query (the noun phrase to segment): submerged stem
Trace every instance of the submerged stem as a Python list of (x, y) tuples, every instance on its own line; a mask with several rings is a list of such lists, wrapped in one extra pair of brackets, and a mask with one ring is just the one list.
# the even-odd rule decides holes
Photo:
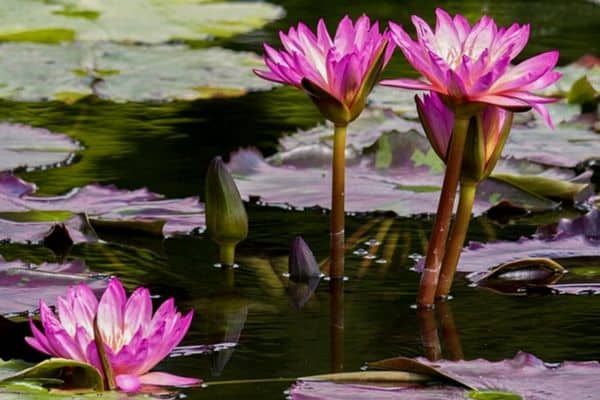
[(345, 214), (344, 208), (345, 196), (345, 147), (347, 126), (335, 125), (334, 137), (332, 171), (331, 213), (330, 228), (330, 249), (331, 253), (330, 274), (331, 279), (339, 279), (343, 278), (344, 272), (344, 252), (345, 248), (344, 241), (344, 236)]
[(468, 229), (475, 196), (477, 187), (477, 184), (473, 182), (461, 182), (460, 195), (457, 213), (443, 259), (436, 293), (436, 297), (446, 297), (449, 293), (452, 286), (453, 280)]
[(441, 264), (444, 254), (446, 242), (460, 175), (466, 137), (469, 124), (469, 117), (455, 115), (454, 127), (446, 162), (446, 171), (440, 196), (437, 213), (428, 246), (424, 269), (422, 273), (417, 301), (417, 307), (433, 307)]

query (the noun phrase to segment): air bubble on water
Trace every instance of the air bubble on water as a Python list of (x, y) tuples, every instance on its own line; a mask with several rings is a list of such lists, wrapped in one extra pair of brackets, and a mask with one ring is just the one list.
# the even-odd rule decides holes
[(367, 241), (364, 244), (371, 247), (378, 246), (382, 243), (380, 242), (375, 239), (371, 239)]
[(375, 263), (380, 264), (386, 264), (387, 262), (387, 260), (382, 258), (380, 258), (376, 260)]
[(420, 261), (424, 256), (422, 254), (418, 253), (413, 253), (409, 255), (408, 258), (416, 262)]
[(359, 256), (364, 256), (368, 254), (368, 251), (362, 248), (360, 248), (353, 251), (353, 254)]
[(466, 286), (470, 287), (478, 287), (478, 284), (476, 283), (471, 283)]
[(368, 254), (366, 255), (362, 258), (369, 260), (375, 259), (376, 257), (377, 256), (372, 254)]

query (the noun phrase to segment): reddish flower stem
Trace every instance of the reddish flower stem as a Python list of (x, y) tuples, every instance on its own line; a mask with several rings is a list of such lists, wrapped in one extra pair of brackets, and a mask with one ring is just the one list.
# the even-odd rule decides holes
[(446, 243), (460, 175), (466, 137), (469, 124), (469, 116), (455, 115), (454, 126), (449, 151), (446, 162), (446, 171), (440, 196), (437, 213), (428, 246), (424, 269), (422, 273), (417, 300), (417, 306), (421, 308), (429, 308), (433, 307), (441, 264), (444, 255)]
[(345, 247), (344, 240), (345, 218), (344, 204), (345, 202), (345, 148), (347, 125), (340, 126), (336, 125), (334, 133), (333, 158), (332, 165), (332, 188), (330, 230), (330, 250), (331, 254), (330, 273), (331, 279), (342, 279), (344, 275), (344, 253)]
[(443, 259), (437, 288), (436, 293), (436, 297), (447, 297), (451, 289), (454, 277), (469, 225), (477, 187), (477, 184), (472, 182), (461, 182), (459, 201), (457, 213)]

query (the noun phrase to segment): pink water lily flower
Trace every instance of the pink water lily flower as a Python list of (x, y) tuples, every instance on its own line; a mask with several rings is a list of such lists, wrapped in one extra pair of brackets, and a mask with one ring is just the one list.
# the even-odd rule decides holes
[(434, 32), (426, 22), (417, 16), (411, 17), (417, 32), (417, 41), (413, 41), (400, 25), (390, 23), (391, 37), (400, 48), (412, 66), (424, 76), (426, 80), (408, 79), (387, 80), (380, 83), (384, 85), (411, 89), (430, 90), (440, 93), (448, 104), (461, 104), (473, 102), (487, 103), (517, 111), (534, 107), (544, 118), (551, 127), (552, 121), (544, 105), (556, 100), (535, 95), (532, 91), (544, 88), (558, 80), (561, 75), (553, 70), (559, 58), (558, 51), (545, 52), (513, 66), (511, 62), (522, 50), (528, 41), (530, 30), (529, 25), (514, 24), (507, 28), (499, 28), (489, 16), (483, 16), (472, 28), (463, 15), (457, 15), (453, 18), (439, 7), (436, 11), (437, 20)]
[[(417, 106), (417, 110), (426, 134), (436, 153), (441, 159), (445, 161), (448, 153), (454, 124), (454, 114), (441, 100), (439, 95), (434, 91), (424, 95), (422, 99), (418, 96), (415, 97)], [(512, 113), (500, 107), (487, 105), (481, 115), (481, 124), (483, 140), (483, 172), (489, 174), (494, 167), (509, 133), (512, 122)], [(466, 153), (465, 157), (471, 156)]]
[(269, 70), (253, 70), (257, 75), (267, 80), (290, 85), (307, 91), (324, 116), (335, 123), (346, 124), (358, 117), (365, 105), (367, 97), (375, 84), (380, 72), (390, 59), (393, 52), (393, 46), (388, 44), (388, 32), (380, 33), (378, 22), (372, 24), (367, 16), (363, 15), (357, 19), (355, 24), (347, 15), (340, 21), (333, 40), (328, 32), (324, 20), (319, 19), (316, 35), (301, 21), (296, 28), (291, 27), (287, 34), (280, 32), (280, 38), (284, 49), (279, 51), (266, 44), (264, 60)]
[(118, 279), (112, 277), (99, 302), (89, 286), (83, 283), (69, 289), (65, 298), (57, 297), (57, 317), (46, 304), (40, 300), (40, 317), (43, 328), (43, 332), (38, 329), (30, 318), (30, 324), (33, 336), (24, 338), (34, 348), (48, 355), (81, 361), (92, 365), (101, 372), (103, 371), (94, 338), (94, 319), (97, 318), (98, 329), (115, 376), (116, 385), (123, 391), (136, 391), (143, 384), (175, 386), (198, 384), (200, 380), (193, 378), (181, 377), (162, 372), (148, 372), (156, 365), (182, 340), (190, 325), (193, 314), (192, 310), (184, 316), (176, 310), (173, 299), (169, 299), (162, 303), (153, 316), (150, 294), (147, 288), (141, 287), (134, 291), (128, 299), (123, 286)]

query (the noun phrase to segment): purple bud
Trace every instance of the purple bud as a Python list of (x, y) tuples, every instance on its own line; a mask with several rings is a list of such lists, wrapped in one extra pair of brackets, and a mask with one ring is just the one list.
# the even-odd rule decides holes
[(304, 240), (299, 236), (294, 239), (289, 256), (289, 271), (290, 279), (295, 282), (306, 282), (313, 278), (317, 278), (321, 276), (321, 272), (318, 264), (312, 252)]

